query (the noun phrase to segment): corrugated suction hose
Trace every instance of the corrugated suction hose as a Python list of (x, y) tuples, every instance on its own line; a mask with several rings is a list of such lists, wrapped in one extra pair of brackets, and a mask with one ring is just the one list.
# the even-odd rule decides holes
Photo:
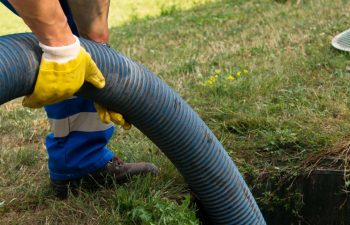
[[(110, 48), (82, 39), (81, 43), (91, 55), (106, 78), (106, 85), (104, 89), (98, 90), (89, 84), (85, 84), (76, 95), (90, 99), (121, 113), (136, 127), (152, 140), (174, 164), (183, 176), (193, 192), (203, 205), (205, 210), (213, 224), (266, 224), (259, 209), (247, 186), (235, 165), (213, 133), (186, 102), (166, 84), (143, 66), (134, 62), (130, 59)], [(4, 103), (15, 98), (30, 94), (33, 90), (40, 60), (41, 54), (37, 39), (30, 33), (4, 36), (0, 37), (0, 104)]]

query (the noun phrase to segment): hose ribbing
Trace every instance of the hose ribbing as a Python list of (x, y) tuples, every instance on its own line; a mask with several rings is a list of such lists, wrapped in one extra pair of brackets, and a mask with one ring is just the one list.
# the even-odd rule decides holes
[[(152, 140), (176, 166), (200, 201), (214, 224), (266, 224), (256, 203), (237, 168), (213, 133), (186, 102), (166, 84), (143, 66), (135, 62), (112, 49), (86, 40), (81, 39), (81, 43), (90, 54), (106, 78), (106, 87), (99, 91), (90, 84), (85, 84), (76, 95), (90, 99), (123, 114), (130, 122)], [(30, 94), (34, 86), (39, 65), (41, 52), (36, 39), (32, 34), (17, 34), (0, 37), (0, 104), (21, 96)]]

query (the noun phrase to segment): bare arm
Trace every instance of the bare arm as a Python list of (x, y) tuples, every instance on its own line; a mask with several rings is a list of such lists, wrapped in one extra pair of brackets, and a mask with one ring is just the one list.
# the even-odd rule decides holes
[(68, 3), (73, 15), (74, 20), (78, 28), (79, 33), (81, 37), (100, 43), (107, 43), (109, 35), (108, 34), (108, 16), (110, 1), (108, 0), (68, 0)]
[(16, 10), (39, 40), (39, 46), (42, 48), (43, 52), (36, 82), (33, 92), (23, 99), (23, 106), (34, 108), (39, 108), (46, 105), (56, 103), (66, 99), (74, 95), (81, 87), (85, 82), (89, 82), (97, 88), (103, 88), (105, 84), (105, 80), (103, 76), (89, 54), (81, 47), (79, 39), (75, 37), (69, 27), (66, 17), (60, 4), (59, 0), (9, 0)]
[(63, 46), (71, 44), (75, 42), (75, 39), (68, 25), (66, 16), (65, 16), (63, 11), (58, 0), (8, 0), (14, 7), (18, 13), (36, 36), (39, 40), (42, 43), (49, 46)]

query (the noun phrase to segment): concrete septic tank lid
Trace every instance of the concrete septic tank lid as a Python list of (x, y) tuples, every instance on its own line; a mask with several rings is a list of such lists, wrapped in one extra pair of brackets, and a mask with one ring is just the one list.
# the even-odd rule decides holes
[(348, 29), (335, 36), (332, 40), (332, 42), (331, 42), (333, 47), (339, 50), (344, 51), (350, 52), (350, 29)]

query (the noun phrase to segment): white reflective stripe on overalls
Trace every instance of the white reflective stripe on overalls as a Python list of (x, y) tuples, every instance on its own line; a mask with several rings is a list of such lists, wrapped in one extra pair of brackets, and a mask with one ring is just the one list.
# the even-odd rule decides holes
[(74, 115), (61, 119), (49, 119), (49, 121), (54, 137), (63, 137), (67, 136), (70, 132), (78, 131), (85, 132), (89, 132), (102, 131), (107, 129), (113, 126), (113, 123), (106, 124), (100, 121), (100, 120), (97, 113), (95, 112), (81, 112)]

